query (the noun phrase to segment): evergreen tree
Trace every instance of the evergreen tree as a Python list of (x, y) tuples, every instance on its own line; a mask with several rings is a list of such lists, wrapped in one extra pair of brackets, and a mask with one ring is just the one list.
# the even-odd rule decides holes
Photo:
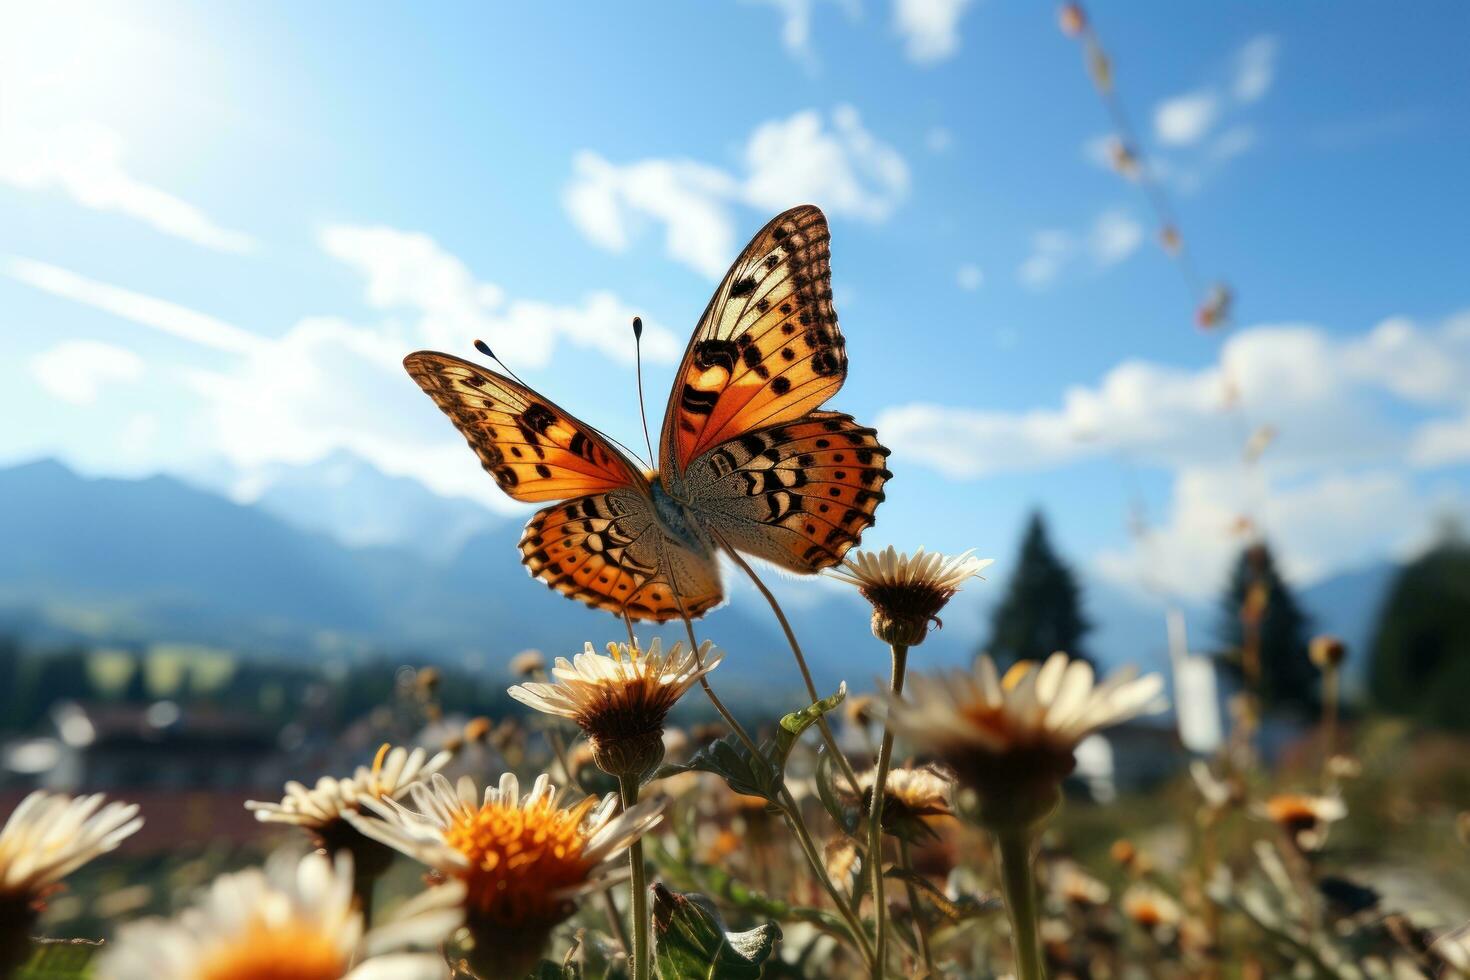
[(1223, 598), (1221, 636), (1227, 647), (1222, 660), (1227, 670), (1250, 685), (1257, 686), (1264, 708), (1291, 710), (1306, 713), (1314, 712), (1319, 700), (1319, 672), (1307, 656), (1311, 622), (1278, 572), (1271, 552), (1263, 542), (1248, 546), (1240, 555)]
[(1041, 513), (1034, 511), (1026, 529), (1016, 564), (1003, 599), (992, 615), (990, 636), (985, 649), (1002, 670), (1020, 660), (1041, 660), (1055, 651), (1064, 651), (1075, 657), (1088, 659), (1082, 641), (1092, 625), (1082, 613), (1080, 588), (1072, 571), (1053, 549)]
[(1414, 718), (1427, 725), (1470, 730), (1470, 711), (1465, 707), (1470, 684), (1470, 546), (1451, 537), (1402, 569), (1393, 583), (1378, 618), (1370, 654), (1370, 697), (1382, 708)]

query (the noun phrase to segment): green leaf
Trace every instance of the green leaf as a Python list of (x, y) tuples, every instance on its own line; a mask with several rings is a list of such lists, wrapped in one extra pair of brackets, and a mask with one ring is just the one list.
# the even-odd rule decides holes
[(61, 940), (39, 939), (32, 941), (32, 955), (13, 975), (14, 980), (81, 980), (92, 976), (91, 962), (104, 945), (100, 941), (86, 940)]
[(722, 777), (735, 792), (765, 799), (773, 805), (777, 805), (786, 763), (793, 748), (803, 733), (823, 715), (838, 706), (846, 697), (845, 681), (835, 694), (781, 718), (776, 737), (761, 744), (759, 758), (753, 757), (749, 749), (734, 735), (728, 735), (701, 748), (686, 763), (661, 766), (653, 775), (654, 780), (690, 771), (710, 772)]
[(798, 711), (785, 715), (781, 720), (773, 743), (766, 746), (766, 754), (783, 774), (791, 750), (804, 732), (824, 715), (834, 709), (844, 701), (846, 696), (846, 685), (844, 680), (835, 694), (820, 700)]
[(837, 783), (834, 760), (823, 746), (820, 750), (815, 774), (815, 781), (819, 798), (825, 809), (842, 831), (850, 836), (856, 836), (861, 820), (861, 815), (851, 796), (845, 797)]
[(898, 879), (918, 887), (924, 892), (937, 911), (945, 918), (955, 923), (978, 917), (1004, 908), (1001, 902), (993, 896), (981, 898), (971, 895), (964, 895), (952, 900), (925, 876), (915, 871), (903, 868), (891, 868), (885, 872), (885, 877)]
[(763, 798), (774, 803), (779, 792), (780, 774), (766, 757), (754, 758), (744, 744), (733, 735), (728, 735), (701, 748), (684, 764), (661, 766), (653, 775), (654, 780), (685, 772), (696, 771), (709, 772), (721, 776), (734, 792)]
[(717, 913), (706, 898), (673, 893), (659, 883), (653, 886), (654, 949), (659, 980), (686, 980), (703, 977), (712, 980), (760, 980), (766, 962), (773, 956), (782, 936), (780, 928), (772, 922), (744, 932), (726, 933)]

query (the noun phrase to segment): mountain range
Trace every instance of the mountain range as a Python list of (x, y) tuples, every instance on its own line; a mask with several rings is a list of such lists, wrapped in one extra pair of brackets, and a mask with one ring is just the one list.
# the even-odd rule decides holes
[[(470, 501), (441, 499), (411, 480), (386, 476), (356, 457), (339, 453), (316, 464), (277, 472), (247, 502), (167, 476), (133, 479), (83, 477), (53, 459), (0, 470), (0, 629), (47, 642), (197, 642), (268, 656), (384, 655), (497, 670), (526, 647), (562, 654), (624, 636), (621, 623), (556, 595), (528, 578), (515, 550), (522, 521), (492, 513)], [(784, 605), (824, 692), (843, 679), (861, 688), (886, 671), (886, 653), (871, 636), (864, 600), (838, 583), (768, 572), (763, 576)], [(731, 601), (695, 626), (728, 652), (720, 683), (733, 692), (762, 693), (799, 684), (785, 641), (764, 600), (737, 572), (729, 576)], [(1090, 650), (1104, 666), (1132, 662), (1153, 670), (1166, 666), (1162, 610), (1104, 582), (1086, 581), (1087, 614), (1096, 625)], [(1318, 625), (1363, 650), (1376, 609), (1396, 567), (1386, 563), (1324, 580), (1298, 594)], [(967, 662), (982, 640), (986, 621), (1005, 584), (1004, 573), (960, 592), (914, 660), (919, 667)], [(1213, 607), (1185, 608), (1194, 646), (1208, 650), (1219, 616)], [(682, 629), (663, 629), (666, 642), (683, 637)]]

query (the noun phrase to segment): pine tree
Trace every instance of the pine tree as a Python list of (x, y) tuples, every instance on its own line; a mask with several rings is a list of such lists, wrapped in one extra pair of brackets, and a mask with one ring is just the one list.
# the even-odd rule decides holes
[(1470, 712), (1464, 707), (1470, 684), (1470, 545), (1451, 537), (1402, 569), (1392, 585), (1378, 619), (1370, 653), (1370, 698), (1384, 709), (1415, 718), (1426, 725), (1470, 730)]
[(1020, 660), (1040, 660), (1060, 649), (1077, 658), (1089, 659), (1082, 642), (1092, 626), (1082, 613), (1080, 588), (1072, 571), (1052, 548), (1042, 514), (1034, 512), (1028, 523), (1015, 567), (1003, 599), (992, 615), (990, 636), (985, 649), (1002, 669)]
[(1227, 648), (1221, 659), (1226, 668), (1258, 693), (1266, 709), (1313, 713), (1319, 701), (1319, 674), (1307, 655), (1311, 621), (1279, 574), (1268, 545), (1259, 543), (1248, 546), (1240, 555), (1223, 598), (1221, 637)]

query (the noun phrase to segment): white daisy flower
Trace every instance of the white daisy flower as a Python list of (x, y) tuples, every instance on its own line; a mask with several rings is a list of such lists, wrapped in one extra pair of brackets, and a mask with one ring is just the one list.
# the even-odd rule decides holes
[(371, 767), (359, 766), (350, 778), (322, 777), (310, 788), (297, 781), (286, 782), (284, 798), (279, 802), (247, 801), (245, 805), (262, 822), (291, 824), (327, 838), (339, 824), (345, 812), (357, 812), (364, 797), (399, 799), (407, 793), (409, 787), (435, 773), (452, 759), (452, 752), (441, 752), (430, 758), (422, 747), (410, 751), (403, 747), (391, 748), (386, 742), (379, 750)]
[(1347, 816), (1346, 806), (1339, 797), (1288, 793), (1273, 795), (1264, 803), (1253, 807), (1254, 813), (1276, 824), (1294, 845), (1302, 851), (1315, 851), (1325, 845), (1331, 825)]
[(1156, 674), (1137, 679), (1132, 669), (1121, 671), (1097, 685), (1091, 664), (1056, 652), (1040, 666), (1026, 660), (1016, 664), (1002, 679), (989, 656), (979, 656), (973, 670), (914, 676), (906, 695), (882, 694), (889, 707), (891, 724), (916, 750), (934, 755), (955, 771), (959, 784), (979, 792), (982, 822), (990, 823), (1003, 816), (1032, 822), (1046, 815), (1058, 800), (1060, 781), (1074, 769), (1076, 745), (1094, 732), (1149, 711), (1162, 710), (1163, 679)]
[(143, 825), (136, 804), (104, 803), (102, 794), (76, 798), (37, 790), (23, 799), (0, 829), (0, 977), (29, 958), (29, 935), (50, 891), (65, 877), (103, 853), (111, 851)]
[(352, 860), (346, 852), (333, 859), (314, 853), (299, 859), (278, 855), (262, 869), (250, 869), (216, 878), (199, 903), (172, 920), (150, 919), (121, 927), (116, 942), (98, 959), (98, 980), (359, 980), (444, 980), (449, 974), (442, 954), (403, 952), (410, 947), (431, 947), (443, 941), (461, 923), (463, 886), (457, 883), (431, 888), (407, 903), (389, 923), (365, 932), (362, 914), (354, 907)]
[(556, 683), (526, 683), (509, 688), (511, 697), (537, 711), (571, 719), (587, 734), (598, 766), (611, 775), (641, 775), (653, 769), (663, 758), (662, 730), (668, 712), (691, 687), (719, 664), (723, 656), (707, 640), (696, 650), (676, 641), (665, 656), (660, 639), (654, 638), (646, 651), (627, 644), (608, 643), (606, 655), (597, 654), (590, 643), (571, 661), (558, 657), (551, 673)]
[(114, 802), (104, 805), (103, 794), (75, 798), (37, 790), (25, 797), (9, 817), (0, 833), (0, 895), (9, 898), (19, 896), (39, 897), (42, 892), (96, 857), (112, 850), (123, 840), (137, 831), (143, 822), (137, 805)]
[(939, 624), (938, 614), (964, 583), (992, 564), (994, 560), (973, 558), (973, 550), (954, 556), (918, 549), (912, 556), (898, 552), (891, 546), (880, 552), (856, 551), (842, 561), (842, 565), (828, 573), (832, 577), (855, 586), (874, 608), (872, 626), (875, 636), (884, 642), (912, 646), (923, 642), (931, 623)]
[(505, 956), (534, 963), (552, 928), (573, 913), (578, 896), (612, 883), (629, 870), (617, 857), (661, 819), (664, 800), (646, 800), (619, 814), (616, 794), (563, 806), (562, 796), (544, 775), (539, 776), (528, 794), (522, 795), (515, 774), (502, 775), (498, 788), (487, 787), (482, 795), (468, 775), (452, 785), (441, 774), (411, 788), (413, 810), (390, 799), (366, 801), (365, 812), (347, 815), (359, 831), (433, 868), (465, 886), (466, 921), (477, 950), (499, 958), (497, 969), (508, 973)]

